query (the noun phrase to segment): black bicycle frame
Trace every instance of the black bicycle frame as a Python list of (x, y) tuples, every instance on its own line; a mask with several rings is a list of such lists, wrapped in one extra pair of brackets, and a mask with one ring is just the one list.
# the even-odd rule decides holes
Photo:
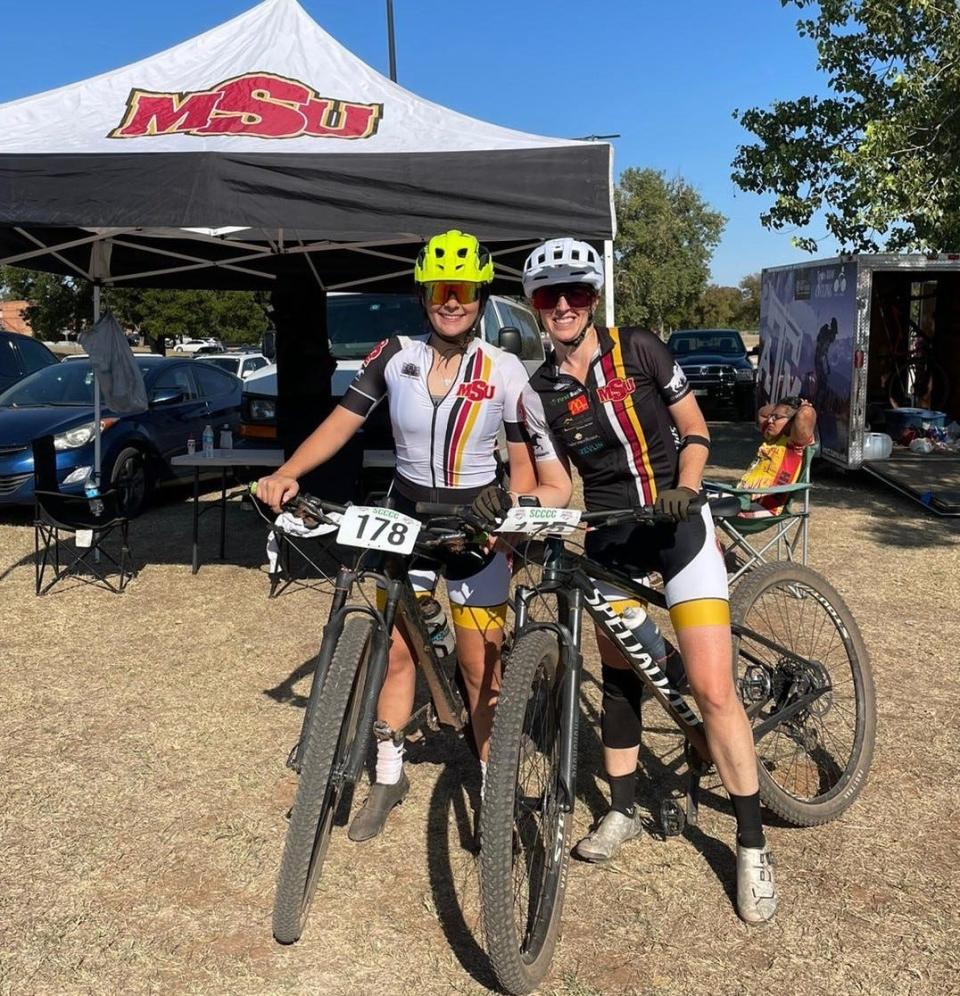
[[(316, 666), (300, 736), (288, 762), (289, 766), (300, 773), (302, 752), (307, 741), (328, 670), (347, 617), (352, 614), (370, 615), (375, 622), (368, 662), (368, 671), (357, 729), (365, 732), (354, 740), (350, 753), (334, 776), (351, 781), (358, 779), (365, 761), (369, 738), (366, 732), (372, 730), (379, 696), (386, 675), (391, 633), (399, 615), (411, 643), (415, 663), (422, 670), (438, 721), (459, 730), (466, 724), (468, 714), (458, 690), (449, 680), (441, 665), (424, 626), (414, 590), (407, 577), (409, 565), (407, 558), (387, 558), (382, 572), (342, 567), (337, 575), (330, 611), (316, 659)], [(376, 578), (385, 588), (386, 600), (382, 612), (366, 604), (346, 602), (354, 583)], [(421, 724), (429, 704), (416, 713), (394, 736), (398, 739)]]
[[(641, 601), (667, 609), (664, 594), (624, 574), (566, 550), (560, 538), (550, 538), (545, 541), (542, 581), (536, 588), (517, 586), (514, 603), (517, 636), (539, 629), (556, 633), (561, 651), (560, 662), (562, 671), (560, 755), (558, 761), (561, 807), (565, 813), (572, 810), (576, 783), (576, 751), (579, 717), (578, 700), (582, 666), (580, 612), (584, 607), (598, 627), (609, 637), (629, 665), (672, 718), (688, 741), (688, 763), (703, 772), (712, 762), (701, 719), (691, 710), (682, 694), (671, 685), (665, 672), (602, 595), (595, 582), (600, 580)], [(753, 729), (754, 742), (831, 690), (830, 684), (799, 696)], [(534, 596), (545, 593), (556, 594), (558, 623), (529, 621), (529, 604)], [(747, 638), (777, 653), (783, 661), (790, 659), (802, 665), (809, 662), (742, 624), (731, 624), (733, 634)], [(742, 651), (749, 662), (758, 663), (748, 652)]]

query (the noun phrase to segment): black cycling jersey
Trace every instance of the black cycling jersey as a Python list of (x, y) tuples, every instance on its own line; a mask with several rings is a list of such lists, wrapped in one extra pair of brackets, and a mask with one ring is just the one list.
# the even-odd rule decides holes
[(685, 374), (662, 342), (654, 333), (636, 328), (597, 328), (599, 348), (590, 364), (585, 385), (569, 374), (560, 373), (554, 354), (534, 373), (523, 393), (523, 424), (538, 461), (567, 455), (583, 478), (585, 505), (590, 511), (652, 504), (659, 491), (676, 485), (679, 437), (668, 407), (691, 392)]

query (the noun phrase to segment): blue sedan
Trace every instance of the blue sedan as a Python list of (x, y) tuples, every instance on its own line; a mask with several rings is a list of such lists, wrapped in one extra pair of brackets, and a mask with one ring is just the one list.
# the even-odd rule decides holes
[[(187, 451), (187, 440), (192, 434), (199, 450), (204, 427), (209, 423), (217, 433), (227, 425), (234, 433), (238, 431), (242, 382), (239, 378), (210, 364), (198, 364), (190, 360), (138, 354), (136, 361), (142, 371), (150, 406), (145, 412), (117, 416), (104, 406), (101, 412), (101, 481), (121, 490), (128, 514), (135, 515), (145, 506), (154, 486), (193, 473), (189, 469), (176, 472), (170, 465), (171, 458)], [(33, 501), (33, 462), (31, 441), (51, 433), (56, 441), (58, 479), (64, 493), (81, 493), (94, 463), (93, 372), (89, 360), (75, 360), (38, 370), (0, 395), (0, 505), (30, 505)]]

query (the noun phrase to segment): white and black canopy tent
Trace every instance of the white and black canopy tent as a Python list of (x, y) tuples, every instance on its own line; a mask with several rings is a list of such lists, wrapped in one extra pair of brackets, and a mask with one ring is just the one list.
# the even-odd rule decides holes
[(88, 80), (0, 106), (0, 263), (51, 270), (118, 285), (255, 289), (269, 287), (282, 272), (309, 272), (326, 289), (408, 290), (412, 259), (424, 238), (449, 226), (471, 231), (495, 251), (504, 290), (518, 292), (516, 280), (525, 252), (542, 238), (569, 233), (599, 244), (614, 237), (610, 145), (539, 137), (482, 122), (421, 99), (371, 69), (324, 32), (294, 0), (267, 0), (239, 17), (155, 56)]
[(307, 275), (324, 289), (409, 290), (413, 260), (424, 237), (454, 226), (473, 233), (493, 249), (502, 291), (517, 293), (520, 268), (528, 250), (543, 238), (565, 233), (605, 244), (608, 273), (607, 315), (612, 317), (612, 149), (608, 145), (547, 138), (497, 127), (421, 99), (374, 71), (324, 32), (294, 0), (266, 0), (246, 13), (162, 53), (103, 75), (0, 106), (0, 262), (86, 278), (99, 285), (226, 289), (268, 289), (284, 274)]

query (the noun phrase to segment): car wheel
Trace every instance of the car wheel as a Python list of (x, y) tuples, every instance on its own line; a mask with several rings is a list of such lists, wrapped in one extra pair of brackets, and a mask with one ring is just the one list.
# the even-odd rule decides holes
[(119, 493), (120, 507), (128, 517), (134, 517), (140, 514), (147, 503), (150, 495), (151, 485), (145, 454), (135, 447), (126, 447), (118, 454), (111, 476), (111, 484)]

